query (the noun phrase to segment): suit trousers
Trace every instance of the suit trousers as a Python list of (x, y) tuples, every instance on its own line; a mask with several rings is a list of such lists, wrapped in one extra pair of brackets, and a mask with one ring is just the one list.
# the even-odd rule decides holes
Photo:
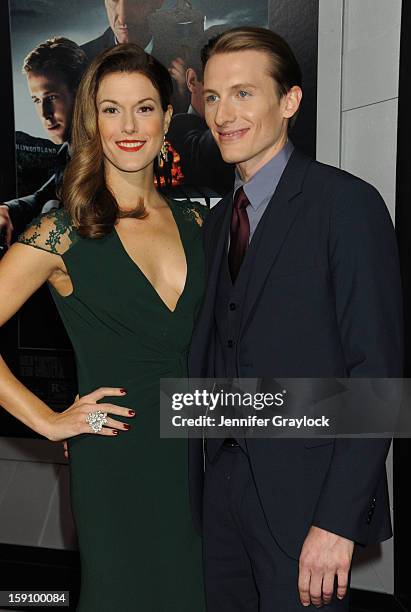
[[(277, 544), (268, 526), (255, 484), (249, 458), (241, 447), (228, 448), (222, 447), (213, 461), (206, 459), (204, 498), (204, 565), (207, 612), (293, 612), (316, 609), (314, 605), (304, 608), (300, 602), (298, 588), (298, 561), (287, 555)], [(341, 602), (334, 596), (331, 602), (323, 608), (329, 612), (349, 610), (349, 592)], [(286, 501), (279, 499), (279, 504)]]

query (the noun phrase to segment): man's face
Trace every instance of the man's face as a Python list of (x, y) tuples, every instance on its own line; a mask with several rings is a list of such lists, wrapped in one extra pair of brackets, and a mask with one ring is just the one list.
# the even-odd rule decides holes
[(204, 88), (203, 82), (198, 79), (197, 73), (196, 69), (189, 67), (186, 72), (186, 83), (187, 87), (191, 94), (191, 104), (196, 111), (200, 116), (204, 118), (205, 111), (204, 106), (204, 96), (203, 92)]
[(280, 99), (277, 90), (277, 85), (269, 73), (269, 58), (264, 51), (246, 51), (218, 54), (212, 56), (206, 64), (204, 78), (205, 119), (220, 150), (225, 162), (246, 165), (249, 172), (260, 167), (273, 156), (281, 143), (286, 139), (288, 118), (294, 114), (298, 107), (290, 111), (290, 93)]
[(105, 4), (109, 23), (112, 30), (116, 38), (119, 43), (133, 42), (139, 44), (139, 37), (141, 37), (141, 30), (147, 27), (147, 18), (163, 5), (164, 0), (105, 0)]
[(57, 73), (43, 74), (28, 72), (27, 76), (28, 88), (37, 113), (48, 138), (55, 144), (61, 144), (67, 140), (69, 136), (71, 125), (75, 94), (70, 91), (62, 76)]

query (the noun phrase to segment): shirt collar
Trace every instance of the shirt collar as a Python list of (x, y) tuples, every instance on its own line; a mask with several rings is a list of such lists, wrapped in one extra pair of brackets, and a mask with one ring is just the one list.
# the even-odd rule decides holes
[(56, 156), (58, 161), (63, 163), (63, 164), (67, 163), (67, 161), (71, 156), (72, 151), (71, 150), (71, 145), (69, 141), (65, 141), (61, 146), (57, 152)]
[(293, 144), (289, 139), (284, 147), (272, 158), (254, 175), (247, 182), (243, 181), (237, 169), (235, 170), (234, 195), (238, 188), (244, 186), (244, 191), (253, 209), (256, 210), (273, 195), (283, 172), (294, 149)]
[[(145, 52), (149, 54), (152, 54), (153, 49), (154, 45), (154, 39), (153, 36), (147, 45), (144, 49)], [(116, 47), (119, 43), (117, 40), (115, 34), (114, 37), (114, 43)]]
[(200, 116), (200, 115), (192, 105), (193, 104), (190, 104), (187, 110), (187, 114), (191, 114), (193, 115)]

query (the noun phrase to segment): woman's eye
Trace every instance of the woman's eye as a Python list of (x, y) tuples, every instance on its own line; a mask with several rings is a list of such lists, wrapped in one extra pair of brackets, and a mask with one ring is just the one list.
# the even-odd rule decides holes
[(102, 112), (105, 113), (109, 114), (113, 114), (118, 110), (114, 107), (105, 107)]
[(139, 111), (143, 113), (146, 113), (154, 110), (155, 109), (151, 106), (144, 106), (139, 108)]

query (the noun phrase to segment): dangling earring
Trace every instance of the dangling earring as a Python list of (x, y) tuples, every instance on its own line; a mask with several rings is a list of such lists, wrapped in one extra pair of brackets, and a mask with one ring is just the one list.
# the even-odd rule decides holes
[(161, 156), (163, 149), (164, 146), (166, 141), (166, 133), (165, 131), (163, 138), (163, 142), (157, 157), (158, 161), (159, 165), (160, 164)]

